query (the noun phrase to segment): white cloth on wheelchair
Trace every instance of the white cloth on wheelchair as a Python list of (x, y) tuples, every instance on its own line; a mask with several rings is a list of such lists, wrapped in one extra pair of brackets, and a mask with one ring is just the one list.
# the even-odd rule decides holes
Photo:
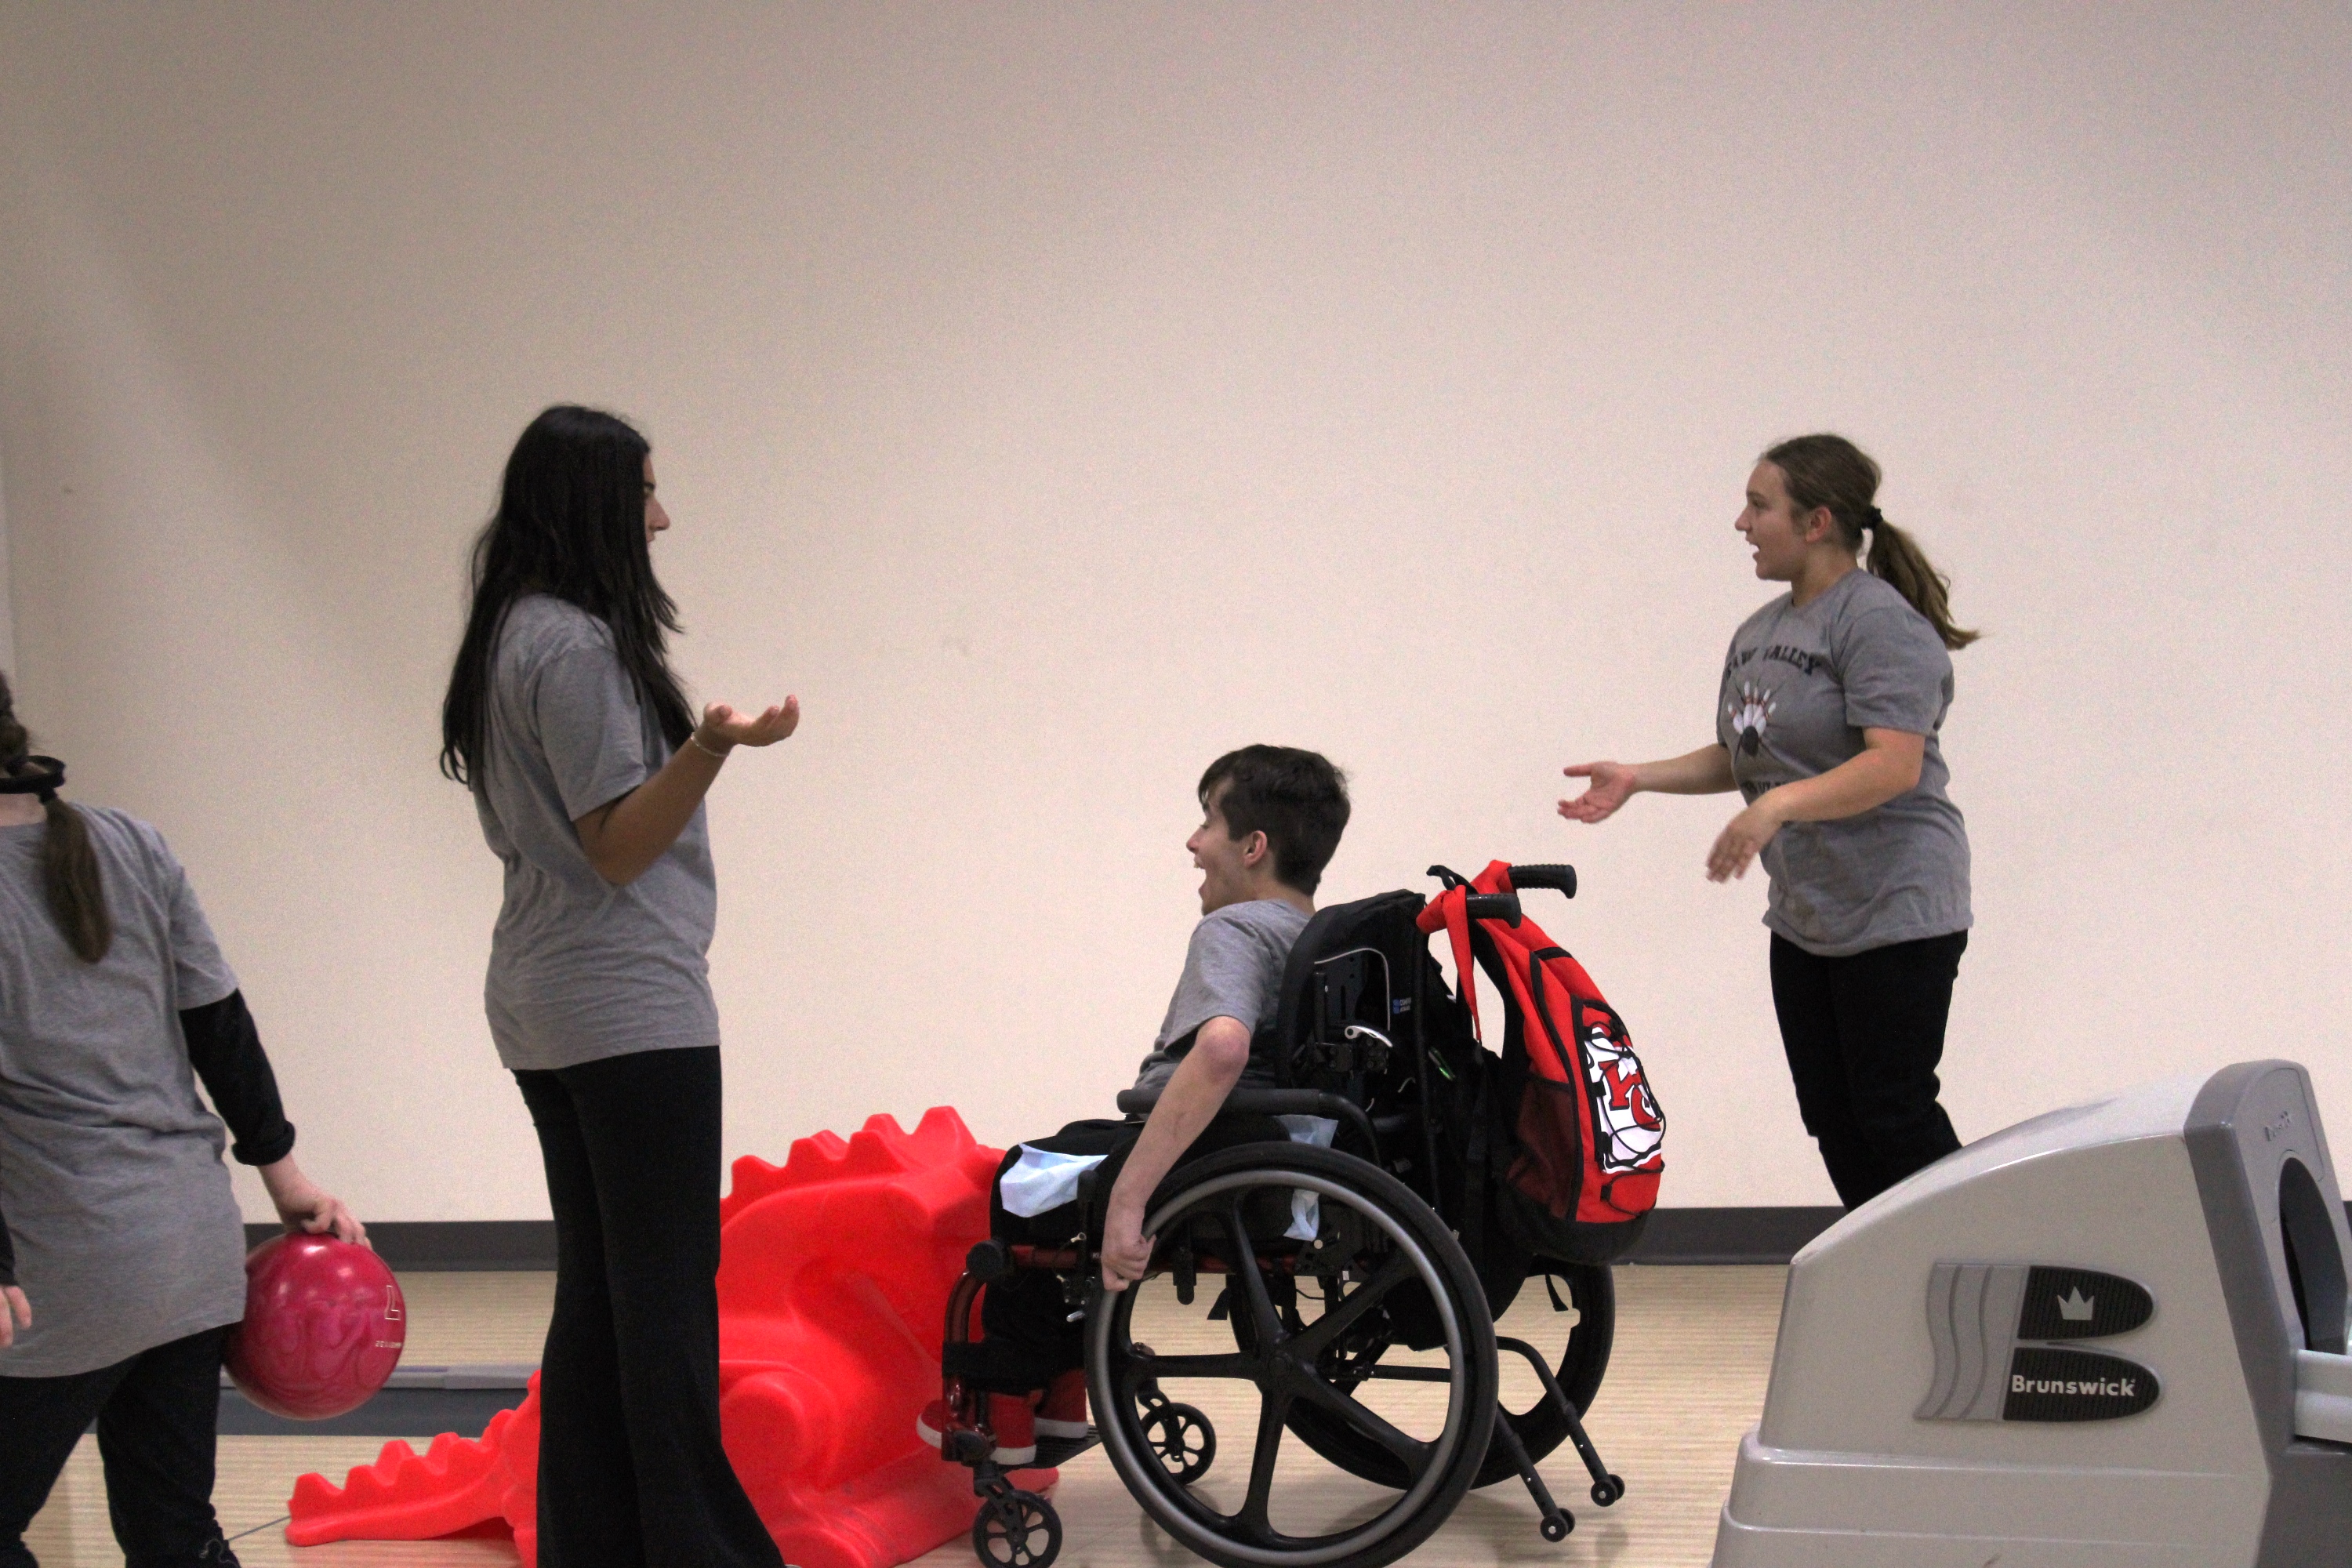
[(1103, 1154), (1076, 1154), (1044, 1151), (1023, 1143), (1018, 1162), (999, 1179), (999, 1194), (1005, 1212), (1021, 1218), (1035, 1217), (1076, 1200), (1081, 1177), (1108, 1158)]
[[(1304, 1114), (1285, 1114), (1276, 1117), (1287, 1130), (1291, 1140), (1320, 1147), (1330, 1147), (1335, 1138), (1338, 1121)], [(1285, 1234), (1287, 1238), (1312, 1241), (1319, 1233), (1319, 1198), (1314, 1192), (1294, 1189), (1292, 1203), (1292, 1222)]]
[[(999, 1179), (1000, 1200), (1007, 1213), (1018, 1217), (1034, 1217), (1074, 1202), (1083, 1175), (1104, 1162), (1106, 1155), (1055, 1152), (1022, 1143), (1018, 1162)], [(1336, 1134), (1338, 1121), (1301, 1114), (1277, 1116), (1292, 1141), (1329, 1148)], [(1312, 1240), (1319, 1230), (1319, 1205), (1317, 1194), (1294, 1190), (1291, 1224), (1285, 1235), (1293, 1239)]]

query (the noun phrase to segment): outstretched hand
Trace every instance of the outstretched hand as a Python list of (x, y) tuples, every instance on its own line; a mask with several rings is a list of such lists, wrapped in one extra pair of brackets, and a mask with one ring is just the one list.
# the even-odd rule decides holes
[(19, 1330), (31, 1327), (32, 1310), (27, 1298), (22, 1289), (13, 1286), (0, 1287), (0, 1350), (5, 1350), (13, 1344), (16, 1334)]
[(1610, 760), (1567, 766), (1563, 771), (1566, 776), (1591, 780), (1586, 792), (1573, 799), (1561, 799), (1558, 807), (1559, 815), (1567, 819), (1594, 825), (1614, 814), (1635, 791), (1637, 769)]
[(755, 717), (740, 714), (725, 702), (706, 705), (698, 733), (710, 750), (724, 750), (740, 744), (761, 748), (791, 736), (798, 725), (800, 710), (797, 696), (789, 696), (782, 706), (771, 706)]

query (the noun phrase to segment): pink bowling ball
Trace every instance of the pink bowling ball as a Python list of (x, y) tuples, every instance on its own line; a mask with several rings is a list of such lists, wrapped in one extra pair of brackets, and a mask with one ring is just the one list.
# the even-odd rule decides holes
[(253, 1247), (246, 1261), (248, 1285), (246, 1316), (226, 1342), (226, 1364), (238, 1388), (252, 1403), (277, 1415), (296, 1419), (322, 1419), (355, 1409), (384, 1385), (399, 1360), (404, 1342), (405, 1318), (404, 1296), (388, 1266), (371, 1249), (324, 1236), (283, 1234)]

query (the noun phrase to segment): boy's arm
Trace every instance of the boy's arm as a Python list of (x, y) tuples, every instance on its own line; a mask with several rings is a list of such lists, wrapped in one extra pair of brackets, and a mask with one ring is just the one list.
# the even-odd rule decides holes
[(1149, 1267), (1153, 1239), (1139, 1234), (1147, 1203), (1169, 1171), (1218, 1112), (1249, 1062), (1251, 1034), (1236, 1018), (1218, 1016), (1199, 1027), (1192, 1048), (1181, 1059), (1113, 1185), (1101, 1247), (1102, 1278), (1105, 1288), (1116, 1292), (1140, 1279)]

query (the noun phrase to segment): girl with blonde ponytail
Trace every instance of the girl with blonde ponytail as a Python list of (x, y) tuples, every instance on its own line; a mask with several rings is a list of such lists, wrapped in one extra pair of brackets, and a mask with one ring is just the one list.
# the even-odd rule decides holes
[[(156, 829), (118, 811), (65, 804), (66, 764), (36, 753), (0, 675), (0, 1564), (31, 1563), (21, 1538), (82, 1434), (96, 1421), (117, 1539), (130, 1563), (236, 1568), (211, 1504), (222, 1351), (227, 1330), (244, 1316), (243, 1221), (220, 1158), (225, 1147), (257, 1170), (287, 1227), (363, 1240), (359, 1221), (301, 1173), (267, 1054), (183, 869)], [(218, 1116), (197, 1099), (200, 1080)]]
[(1756, 576), (1791, 586), (1741, 625), (1726, 657), (1717, 705), (1715, 742), (1682, 756), (1632, 765), (1602, 761), (1567, 767), (1590, 786), (1558, 808), (1570, 821), (1601, 823), (1636, 793), (1708, 794), (1739, 789), (1748, 805), (1717, 837), (1706, 863), (1711, 880), (1738, 878), (1759, 855), (1771, 884), (1768, 909), (1774, 998), (1801, 1113), (1843, 1202), (1854, 1206), (1960, 1146), (1937, 1096), (1952, 987), (1971, 922), (1969, 847), (1962, 816), (1948, 798), (1938, 732), (1954, 694), (1950, 655), (1980, 636), (1951, 620), (1948, 581), (1875, 504), (1879, 466), (1844, 437), (1816, 433), (1777, 443), (1755, 464), (1736, 528), (1752, 548)]

